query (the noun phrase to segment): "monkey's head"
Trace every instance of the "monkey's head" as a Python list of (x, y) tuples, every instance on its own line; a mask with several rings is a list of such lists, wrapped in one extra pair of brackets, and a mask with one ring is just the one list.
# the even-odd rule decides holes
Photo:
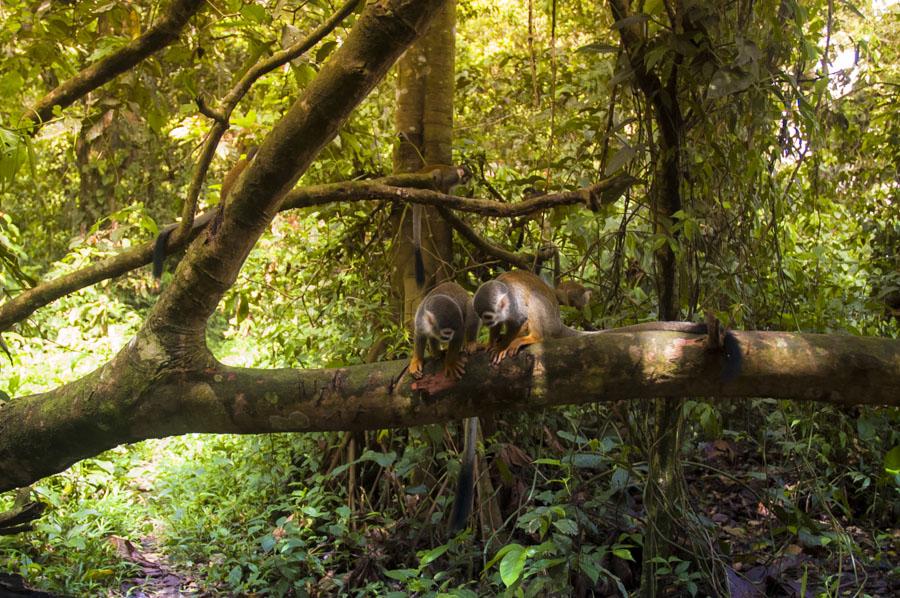
[(444, 343), (450, 342), (459, 331), (463, 330), (463, 315), (456, 301), (445, 295), (434, 295), (426, 298), (417, 313), (416, 322), (417, 333), (421, 334)]
[(511, 319), (511, 314), (514, 307), (514, 298), (508, 286), (502, 282), (494, 280), (482, 284), (478, 289), (474, 297), (474, 307), (478, 316), (485, 325), (490, 328), (501, 324)]
[(586, 306), (590, 304), (593, 291), (579, 283), (571, 280), (567, 280), (559, 283), (555, 290), (555, 293), (560, 304), (578, 309), (582, 309)]
[(458, 184), (463, 185), (467, 184), (472, 178), (472, 172), (466, 165), (456, 167), (456, 172), (458, 179)]

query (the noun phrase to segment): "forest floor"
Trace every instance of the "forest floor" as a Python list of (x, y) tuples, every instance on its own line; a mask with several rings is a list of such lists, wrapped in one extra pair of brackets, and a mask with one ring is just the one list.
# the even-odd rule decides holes
[[(702, 463), (690, 462), (685, 465), (687, 484), (697, 509), (717, 525), (719, 543), (731, 554), (725, 557), (733, 598), (760, 596), (900, 596), (900, 529), (896, 521), (877, 530), (881, 545), (877, 546), (872, 529), (867, 530), (855, 525), (845, 516), (822, 511), (821, 505), (826, 503), (797, 480), (809, 478), (809, 463), (792, 463), (785, 467), (785, 459), (764, 463), (752, 444), (718, 440), (701, 445)], [(789, 502), (807, 507), (806, 511), (796, 509), (789, 511), (774, 504), (771, 498), (773, 488), (780, 488), (787, 494), (794, 494)], [(860, 549), (854, 554), (849, 550), (836, 550), (831, 544), (842, 535)], [(853, 513), (853, 519), (862, 519), (861, 513)]]

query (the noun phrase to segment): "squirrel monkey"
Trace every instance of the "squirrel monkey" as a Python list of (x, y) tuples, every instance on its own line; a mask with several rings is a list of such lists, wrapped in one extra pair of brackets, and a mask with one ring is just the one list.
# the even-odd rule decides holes
[(558, 299), (554, 291), (538, 276), (525, 270), (515, 270), (501, 274), (495, 279), (480, 285), (474, 297), (474, 305), (479, 318), (489, 329), (489, 348), (492, 358), (492, 363), (497, 364), (507, 356), (514, 356), (521, 347), (542, 341), (546, 338), (568, 337), (587, 333), (580, 332), (565, 326), (560, 316)]
[[(450, 379), (462, 377), (465, 367), (465, 357), (461, 352), (471, 353), (475, 351), (478, 331), (480, 322), (477, 316), (469, 293), (456, 283), (447, 282), (439, 285), (429, 292), (420, 304), (415, 314), (414, 351), (409, 366), (409, 372), (416, 378), (421, 377), (426, 343), (434, 355), (440, 354), (440, 343), (446, 343), (448, 348), (444, 358), (444, 375)], [(456, 532), (464, 528), (471, 512), (474, 493), (474, 468), (478, 421), (477, 416), (465, 419), (465, 435), (463, 456), (451, 518), (451, 531)]]
[(560, 305), (571, 307), (581, 310), (589, 304), (594, 291), (577, 282), (572, 280), (567, 280), (559, 283), (555, 289), (555, 294)]
[[(707, 334), (710, 326), (705, 323), (677, 322), (649, 322), (612, 329), (590, 332), (577, 331), (564, 325), (561, 319), (557, 294), (539, 277), (527, 271), (516, 270), (502, 274), (495, 279), (482, 284), (477, 291), (474, 298), (475, 309), (481, 320), (489, 329), (492, 363), (497, 364), (508, 356), (514, 356), (520, 348), (546, 339), (606, 333), (622, 333), (648, 331), (669, 331), (693, 334)], [(742, 358), (739, 342), (731, 332), (726, 332), (722, 341), (725, 357), (721, 380), (728, 381), (740, 373)], [(505, 326), (505, 331), (501, 332), (501, 326)]]
[[(223, 179), (220, 190), (220, 199), (210, 225), (213, 235), (221, 223), (224, 212), (225, 203), (232, 189), (242, 173), (252, 160), (256, 152), (257, 147), (251, 147), (244, 158), (240, 159), (228, 170)], [(161, 231), (155, 240), (152, 257), (152, 271), (154, 278), (158, 279), (162, 276), (168, 240), (172, 232), (179, 226), (175, 224), (166, 227)], [(197, 217), (194, 222), (194, 228), (204, 225), (208, 220)]]
[[(471, 177), (471, 173), (467, 167), (463, 166), (433, 165), (427, 165), (417, 173), (422, 174), (431, 174), (431, 184), (433, 188), (445, 194), (450, 193), (454, 187), (467, 183)], [(421, 204), (412, 204), (412, 237), (414, 249), (415, 269), (415, 276), (418, 287), (422, 288), (425, 283), (425, 270), (422, 249), (422, 224), (424, 208)]]
[(429, 292), (419, 305), (414, 318), (414, 350), (409, 366), (409, 371), (412, 376), (417, 378), (421, 377), (425, 351), (427, 343), (433, 355), (441, 355), (441, 343), (447, 343), (447, 350), (444, 356), (444, 375), (449, 378), (460, 378), (464, 372), (465, 362), (463, 351), (469, 353), (474, 352), (480, 322), (475, 312), (472, 300), (468, 292), (456, 283), (447, 282), (439, 285)]

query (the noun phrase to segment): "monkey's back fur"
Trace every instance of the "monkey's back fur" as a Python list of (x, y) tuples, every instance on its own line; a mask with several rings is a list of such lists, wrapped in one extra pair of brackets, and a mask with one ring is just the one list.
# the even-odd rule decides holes
[(560, 315), (559, 303), (555, 291), (538, 276), (525, 270), (516, 270), (500, 274), (495, 280), (506, 285), (510, 293), (522, 314), (527, 317), (528, 333), (539, 338), (553, 338), (575, 336), (578, 332), (564, 325)]

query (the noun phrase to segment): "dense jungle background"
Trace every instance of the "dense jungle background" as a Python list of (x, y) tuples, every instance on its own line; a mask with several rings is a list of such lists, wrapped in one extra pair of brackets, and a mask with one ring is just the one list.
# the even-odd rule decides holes
[[(3, 0), (0, 4), (0, 389), (1, 512), (34, 514), (0, 524), (0, 591), (71, 596), (888, 596), (900, 594), (900, 398), (796, 401), (753, 394), (722, 400), (697, 391), (664, 400), (620, 400), (483, 414), (475, 511), (469, 529), (455, 537), (446, 530), (463, 440), (460, 422), (356, 431), (203, 434), (205, 413), (169, 408), (139, 416), (169, 426), (115, 435), (113, 402), (85, 415), (84, 398), (106, 391), (114, 378), (144, 389), (161, 379), (169, 361), (130, 378), (122, 373), (133, 347), (147, 355), (146, 331), (171, 339), (194, 329), (220, 363), (248, 368), (331, 368), (409, 359), (412, 341), (408, 323), (423, 292), (411, 280), (410, 205), (425, 201), (428, 284), (452, 278), (471, 291), (505, 269), (538, 269), (548, 282), (577, 281), (591, 294), (560, 309), (571, 327), (593, 330), (661, 319), (701, 321), (708, 311), (733, 330), (826, 333), (837, 345), (856, 336), (897, 339), (900, 331), (900, 6), (896, 1), (498, 0), (418, 1), (438, 7), (432, 22), (397, 19), (376, 49), (396, 43), (393, 57), (362, 53), (352, 36), (374, 35), (366, 14), (402, 12), (413, 1), (237, 0), (140, 2)], [(472, 176), (454, 189), (389, 178), (427, 164), (463, 165)], [(256, 146), (261, 149), (233, 193), (235, 211), (214, 216), (226, 173)], [(155, 237), (176, 222), (162, 278), (155, 280), (148, 265)], [(212, 298), (197, 327), (165, 317), (193, 308), (192, 296)], [(371, 79), (372, 91), (347, 85), (326, 97), (334, 72)], [(19, 439), (20, 430), (39, 430), (46, 420), (59, 430), (45, 445)], [(298, 108), (325, 125), (285, 134)], [(230, 261), (227, 275), (192, 265), (211, 255)], [(72, 422), (79, 416), (104, 422), (94, 436)], [(359, 56), (383, 61), (386, 77), (359, 66)], [(159, 392), (176, 405), (183, 392), (169, 380)], [(50, 454), (50, 445), (69, 456), (21, 473)], [(887, 347), (894, 381), (900, 364), (896, 339)], [(191, 272), (211, 272), (209, 287), (186, 283)], [(25, 418), (11, 410), (55, 395)]]

